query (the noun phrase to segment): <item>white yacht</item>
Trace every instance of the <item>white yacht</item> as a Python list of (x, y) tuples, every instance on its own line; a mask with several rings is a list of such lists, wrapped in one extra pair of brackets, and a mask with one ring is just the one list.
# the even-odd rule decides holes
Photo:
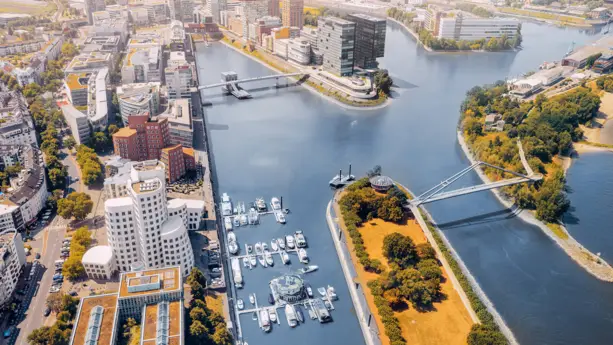
[(264, 242), (262, 242), (261, 245), (262, 251), (267, 251), (268, 249), (268, 245)]
[(271, 324), (268, 313), (265, 309), (262, 309), (260, 312), (260, 319), (261, 327), (265, 332), (269, 332), (271, 329)]
[(299, 248), (303, 248), (307, 246), (307, 243), (304, 235), (302, 231), (303, 230), (297, 230), (295, 233), (296, 246)]
[(238, 299), (237, 302), (237, 306), (239, 310), (245, 309), (244, 308), (244, 303), (242, 299)]
[(240, 222), (239, 217), (235, 216), (233, 219), (233, 226), (236, 227), (240, 227)]
[(239, 218), (239, 222), (241, 226), (244, 226), (249, 224), (247, 215), (245, 214), (241, 214), (237, 216)]
[(248, 254), (251, 254), (253, 250), (253, 247), (250, 245), (246, 245), (246, 249)]
[(225, 216), (231, 216), (233, 210), (231, 200), (227, 193), (223, 193), (222, 196), (221, 205), (222, 215)]
[(244, 267), (248, 267), (250, 268), (249, 258), (247, 257), (243, 257), (243, 263)]
[(296, 312), (294, 308), (291, 304), (287, 304), (285, 307), (285, 312), (288, 323), (288, 324), (292, 328), (297, 326), (297, 319)]
[(271, 240), (271, 245), (272, 251), (278, 251), (279, 249), (279, 247), (276, 239), (272, 239), (274, 240)]
[(285, 242), (284, 238), (281, 237), (277, 239), (277, 244), (278, 242), (279, 247), (281, 250), (285, 250), (286, 246), (285, 247)]
[(271, 253), (269, 251), (265, 251), (264, 254), (265, 259), (266, 263), (270, 266), (273, 266), (274, 264), (273, 258)]
[(334, 287), (333, 287), (330, 285), (328, 285), (327, 288), (327, 295), (330, 300), (337, 300), (338, 298), (338, 297), (335, 291)]
[(286, 251), (282, 250), (280, 253), (281, 258), (284, 264), (286, 264), (286, 265), (290, 263), (290, 259), (288, 253)]
[(298, 251), (298, 253), (299, 261), (302, 263), (307, 264), (309, 263), (309, 259), (306, 251), (304, 248), (300, 248)]
[(284, 214), (281, 212), (275, 212), (275, 217), (278, 223), (284, 224), (286, 223), (286, 219)]
[(263, 198), (257, 198), (255, 202), (256, 206), (258, 211), (262, 212), (267, 210), (267, 207), (265, 202)]
[(257, 242), (254, 247), (255, 248), (255, 252), (257, 255), (261, 255), (263, 253), (262, 248), (262, 244), (259, 242)]
[(249, 295), (249, 300), (251, 304), (255, 304), (255, 296), (252, 294)]
[(229, 250), (230, 254), (235, 255), (238, 253), (239, 249), (239, 248), (236, 242), (235, 241), (231, 241), (229, 242), (228, 243), (228, 252)]
[(313, 272), (319, 269), (317, 265), (309, 265), (309, 266), (299, 269), (299, 271), (300, 273), (305, 274)]
[(276, 322), (277, 320), (277, 315), (275, 309), (276, 308), (269, 308), (268, 311), (270, 319), (272, 322)]
[(317, 290), (322, 297), (325, 297), (327, 293), (325, 288), (323, 287), (319, 287)]
[(286, 235), (286, 244), (289, 249), (294, 249), (295, 247), (294, 237), (291, 235)]
[(273, 210), (280, 210), (281, 208), (281, 204), (279, 198), (275, 197), (274, 196), (271, 200), (271, 206)]
[(228, 242), (236, 242), (236, 235), (232, 232), (231, 232), (227, 234)]
[(252, 267), (255, 267), (257, 264), (256, 257), (257, 256), (253, 255), (249, 257), (249, 260)]
[(233, 230), (233, 226), (231, 217), (227, 216), (225, 217), (224, 218), (224, 224), (226, 231), (230, 231)]
[(306, 285), (307, 294), (309, 298), (312, 298), (313, 297), (313, 293), (312, 288), (310, 285)]

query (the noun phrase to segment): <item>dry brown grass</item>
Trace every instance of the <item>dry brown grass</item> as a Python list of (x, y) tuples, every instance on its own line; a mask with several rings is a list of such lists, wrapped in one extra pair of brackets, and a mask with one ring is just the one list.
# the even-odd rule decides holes
[(207, 305), (208, 308), (212, 310), (217, 312), (222, 315), (224, 314), (223, 311), (222, 296), (220, 295), (209, 295), (205, 296), (205, 301)]
[[(419, 312), (412, 307), (396, 314), (401, 326), (403, 336), (408, 344), (415, 345), (466, 344), (467, 336), (473, 323), (459, 296), (448, 279), (441, 284), (441, 290), (448, 297), (441, 302), (434, 303), (434, 311), (428, 312)], [(411, 237), (415, 244), (428, 242), (422, 230), (415, 220), (411, 219), (405, 224), (400, 225), (376, 219), (364, 224), (359, 230), (371, 259), (379, 259), (383, 265), (387, 267), (387, 261), (382, 253), (383, 239), (386, 235), (395, 232)], [(374, 302), (374, 298), (366, 284), (379, 276), (375, 273), (366, 272), (356, 258), (350, 239), (348, 244), (353, 262), (356, 263), (357, 281), (365, 287), (366, 299), (370, 309), (374, 314), (377, 325), (381, 333), (381, 340), (383, 345), (390, 345), (389, 339), (384, 333), (384, 327)], [(341, 218), (339, 222), (346, 238), (350, 238)], [(335, 213), (340, 216), (340, 208), (335, 204)], [(447, 272), (443, 271), (443, 275), (447, 277)]]

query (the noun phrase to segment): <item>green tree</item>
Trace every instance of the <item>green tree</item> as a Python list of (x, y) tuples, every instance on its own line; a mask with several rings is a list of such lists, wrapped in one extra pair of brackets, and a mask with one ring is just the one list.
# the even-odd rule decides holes
[(34, 83), (30, 83), (25, 86), (23, 90), (23, 95), (28, 98), (32, 98), (39, 95), (41, 92), (41, 88), (38, 84)]
[(62, 309), (63, 301), (62, 296), (63, 298), (63, 294), (59, 293), (55, 293), (49, 295), (46, 301), (46, 305), (51, 311), (55, 313), (59, 313)]
[(52, 192), (48, 197), (46, 202), (46, 206), (52, 209), (56, 209), (57, 207), (57, 201), (63, 198), (63, 190), (57, 189), (52, 191)]
[(375, 73), (374, 78), (374, 82), (377, 87), (377, 91), (380, 91), (387, 95), (389, 95), (391, 91), (391, 88), (393, 84), (393, 81), (388, 72), (386, 69), (381, 69), (376, 72)]
[(413, 264), (417, 258), (417, 254), (414, 243), (410, 237), (401, 234), (396, 232), (391, 234), (386, 235), (383, 240), (383, 254), (389, 261), (389, 262), (398, 264), (401, 268), (405, 268)]
[(215, 331), (211, 337), (212, 341), (217, 345), (231, 345), (232, 343), (232, 337), (231, 335), (224, 324), (219, 324), (215, 329)]
[(71, 136), (66, 139), (65, 139), (63, 143), (64, 147), (69, 148), (67, 149), (71, 150), (75, 147), (76, 143), (75, 139)]
[(195, 307), (190, 310), (189, 315), (191, 319), (191, 320), (195, 321), (206, 322), (207, 318), (207, 314), (205, 310), (199, 307)]
[(119, 129), (116, 124), (112, 124), (108, 126), (108, 130), (109, 136), (111, 136), (116, 133)]
[(189, 328), (189, 334), (193, 337), (200, 341), (206, 340), (208, 337), (208, 333), (209, 331), (203, 323), (197, 320), (191, 322), (191, 324)]
[(62, 45), (61, 49), (61, 53), (64, 58), (68, 58), (69, 59), (74, 57), (78, 52), (76, 47), (73, 43), (69, 42), (67, 42)]
[(81, 257), (78, 257), (71, 255), (63, 264), (62, 272), (64, 276), (71, 281), (76, 280), (85, 275), (85, 271), (83, 266), (81, 262)]
[(67, 196), (67, 198), (58, 200), (57, 204), (58, 208), (58, 214), (65, 219), (69, 219), (74, 217), (77, 220), (84, 220), (91, 211), (93, 207), (93, 202), (90, 196), (86, 193), (73, 192)]
[(469, 345), (507, 345), (508, 343), (504, 335), (497, 330), (492, 327), (481, 324), (474, 324), (471, 328), (471, 330), (468, 336), (467, 343)]

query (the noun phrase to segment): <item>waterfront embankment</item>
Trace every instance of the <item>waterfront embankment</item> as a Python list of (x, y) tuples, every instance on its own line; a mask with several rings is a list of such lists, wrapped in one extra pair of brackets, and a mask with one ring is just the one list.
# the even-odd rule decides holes
[(387, 20), (391, 21), (399, 25), (408, 33), (409, 33), (422, 48), (429, 52), (433, 52), (435, 51), (431, 48), (423, 44), (419, 38), (419, 35), (403, 23), (393, 18), (387, 16)]
[[(311, 76), (306, 81), (300, 84), (304, 88), (322, 97), (328, 101), (349, 110), (375, 110), (383, 108), (391, 103), (391, 99), (387, 96), (377, 96), (377, 98), (369, 100), (353, 100), (345, 96), (346, 95), (350, 97), (351, 91), (344, 90), (340, 90), (338, 86), (333, 85), (324, 79), (313, 76)], [(266, 53), (256, 48), (255, 52), (249, 52), (236, 46), (237, 40), (233, 42), (225, 36), (220, 42), (226, 46), (255, 61), (277, 73), (288, 73), (301, 72), (298, 68)], [(311, 73), (315, 73), (314, 69)]]
[[(502, 205), (513, 211), (515, 215), (525, 222), (537, 226), (561, 248), (578, 264), (588, 272), (599, 279), (608, 282), (613, 282), (613, 269), (607, 262), (584, 247), (570, 235), (563, 225), (559, 224), (552, 224), (553, 229), (543, 222), (539, 220), (529, 211), (521, 209), (516, 205), (514, 201), (503, 195), (499, 189), (492, 189), (492, 192)], [(477, 162), (466, 142), (462, 130), (458, 130), (457, 135), (458, 141), (465, 155), (469, 160), (472, 165)], [(484, 183), (490, 183), (492, 182), (486, 174), (479, 168), (475, 170), (480, 178)]]

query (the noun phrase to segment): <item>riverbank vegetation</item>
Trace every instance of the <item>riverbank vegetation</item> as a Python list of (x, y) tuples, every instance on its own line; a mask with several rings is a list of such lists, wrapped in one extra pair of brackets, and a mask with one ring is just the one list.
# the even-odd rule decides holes
[(414, 32), (420, 42), (430, 49), (437, 51), (501, 51), (514, 49), (520, 46), (522, 41), (521, 30), (521, 26), (513, 38), (504, 35), (499, 38), (492, 38), (488, 40), (482, 39), (473, 41), (448, 39), (444, 38), (440, 39), (436, 37), (428, 30), (419, 26), (412, 21), (416, 16), (412, 13), (406, 12), (397, 8), (391, 8), (386, 11), (388, 16), (402, 23), (410, 30)]
[(471, 3), (456, 3), (456, 8), (463, 11), (474, 14), (475, 15), (479, 17), (485, 18), (489, 18), (493, 17), (493, 13), (488, 10), (484, 8)]
[[(521, 102), (509, 96), (507, 86), (503, 81), (492, 85), (470, 89), (461, 107), (462, 119), (462, 127), (468, 143), (477, 159), (488, 163), (524, 173), (526, 173), (520, 161), (516, 141), (521, 139), (528, 163), (534, 171), (545, 175), (544, 180), (530, 185), (524, 184), (503, 188), (503, 193), (514, 198), (520, 208), (535, 210), (537, 219), (549, 222), (557, 222), (560, 217), (569, 207), (570, 203), (566, 197), (564, 172), (557, 160), (556, 155), (567, 154), (572, 147), (572, 143), (581, 140), (584, 135), (578, 125), (588, 122), (596, 115), (600, 105), (600, 97), (589, 88), (580, 87), (549, 99), (539, 94), (534, 101)], [(484, 120), (487, 114), (495, 114), (505, 121), (504, 130), (500, 132), (485, 132)], [(487, 168), (485, 172), (491, 180), (500, 180), (511, 176), (498, 170)]]
[[(352, 240), (353, 251), (364, 271), (357, 275), (366, 276), (371, 296), (367, 298), (378, 308), (377, 318), (382, 323), (390, 345), (406, 344), (465, 343), (472, 322), (459, 298), (444, 276), (434, 250), (426, 240), (419, 226), (405, 214), (402, 205), (406, 200), (406, 194), (395, 186), (386, 193), (378, 193), (371, 188), (368, 178), (363, 178), (346, 188), (338, 204), (345, 228)], [(443, 320), (453, 323), (447, 331), (441, 331), (434, 323)], [(419, 331), (413, 327), (407, 329), (409, 320), (419, 320)], [(445, 281), (445, 293), (442, 287)]]

